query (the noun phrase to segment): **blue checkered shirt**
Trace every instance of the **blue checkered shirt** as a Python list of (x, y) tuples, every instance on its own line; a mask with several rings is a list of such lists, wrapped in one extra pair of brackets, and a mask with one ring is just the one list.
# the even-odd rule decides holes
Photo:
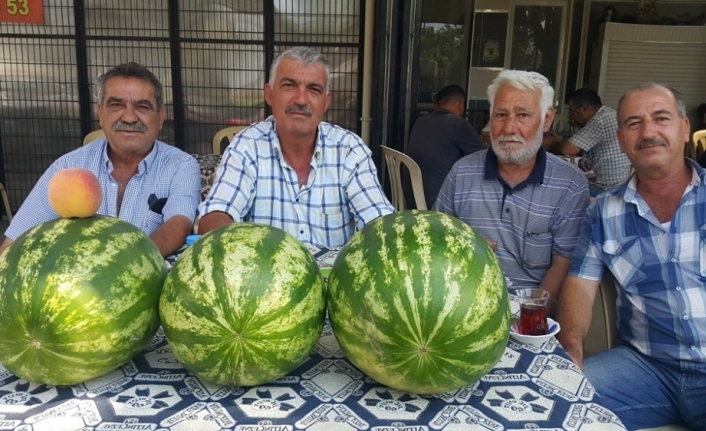
[[(119, 214), (119, 218), (131, 223), (149, 235), (159, 228), (164, 222), (177, 215), (182, 215), (193, 221), (200, 198), (200, 169), (194, 157), (174, 147), (157, 140), (152, 151), (139, 163), (138, 172), (127, 184)], [(102, 138), (60, 157), (45, 171), (23, 203), (4, 235), (13, 240), (26, 231), (41, 223), (59, 218), (48, 203), (48, 184), (54, 173), (62, 169), (71, 168), (84, 168), (94, 173), (100, 182), (103, 192), (103, 199), (97, 214), (118, 217), (117, 201), (118, 185), (111, 174), (113, 167), (107, 156), (107, 140)], [(168, 198), (161, 215), (149, 210), (148, 199), (152, 193), (158, 198)]]
[(393, 212), (393, 208), (383, 193), (369, 149), (358, 136), (344, 129), (324, 122), (320, 123), (307, 184), (299, 188), (297, 174), (284, 160), (273, 117), (254, 124), (237, 135), (226, 149), (212, 188), (198, 210), (202, 216), (213, 211), (221, 211), (229, 214), (236, 222), (247, 221), (271, 225), (283, 229), (304, 243), (320, 247), (332, 247), (344, 245), (355, 231), (374, 219)]
[(631, 167), (631, 163), (625, 154), (621, 151), (617, 136), (617, 115), (615, 110), (606, 106), (602, 106), (588, 123), (573, 135), (568, 140), (583, 150), (582, 158), (592, 169), (596, 176), (596, 186), (606, 190), (618, 185), (628, 178)]
[(550, 266), (553, 254), (570, 259), (589, 200), (588, 184), (584, 174), (575, 166), (545, 151), (540, 147), (534, 169), (525, 181), (511, 189), (499, 175), (497, 158), (492, 150), (481, 150), (463, 158), (455, 164), (441, 188), (433, 209), (456, 217), (468, 224), (484, 238), (497, 242), (496, 253), (503, 271), (515, 288), (538, 287)]
[(573, 258), (570, 274), (585, 279), (600, 280), (604, 269), (608, 268), (616, 279), (618, 291), (617, 307), (619, 332), (622, 339), (644, 354), (661, 359), (706, 362), (706, 172), (694, 162), (688, 161), (694, 171), (693, 179), (683, 196), (679, 207), (670, 223), (662, 225), (637, 192), (635, 176), (628, 183), (599, 196), (587, 213)]

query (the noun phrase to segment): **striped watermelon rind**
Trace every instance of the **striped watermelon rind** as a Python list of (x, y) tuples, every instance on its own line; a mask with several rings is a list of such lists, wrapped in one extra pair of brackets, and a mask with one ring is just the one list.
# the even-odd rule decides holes
[(165, 262), (154, 244), (144, 233), (132, 225), (119, 219), (105, 216), (95, 216), (83, 219), (59, 219), (39, 225), (17, 238), (0, 257), (0, 361), (7, 370), (26, 380), (53, 385), (71, 385), (81, 383), (106, 373), (129, 360), (146, 346), (158, 328), (158, 299), (166, 271)]
[(305, 360), (317, 343), (323, 328), (325, 313), (324, 284), (315, 259), (304, 245), (283, 230), (255, 223), (237, 223), (220, 228), (208, 233), (184, 252), (166, 278), (160, 302), (160, 313), (166, 337), (175, 356), (185, 368), (205, 381), (226, 386), (250, 386), (272, 381), (287, 374)]
[(438, 393), (450, 391), (475, 382), (495, 365), (505, 350), (509, 334), (510, 312), (506, 282), (495, 255), (483, 239), (464, 223), (448, 215), (430, 211), (402, 211), (376, 220), (357, 233), (338, 255), (330, 272), (327, 297), (329, 316), (335, 336), (345, 354), (358, 368), (377, 381), (393, 388), (414, 393)]

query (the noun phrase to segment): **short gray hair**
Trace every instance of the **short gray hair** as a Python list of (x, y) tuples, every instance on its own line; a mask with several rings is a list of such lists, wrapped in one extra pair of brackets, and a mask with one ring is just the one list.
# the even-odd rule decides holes
[(502, 86), (507, 85), (522, 91), (533, 91), (540, 90), (541, 94), (540, 104), (540, 108), (543, 118), (553, 105), (554, 91), (546, 77), (536, 72), (532, 72), (519, 70), (502, 70), (487, 89), (487, 94), (490, 105), (491, 113), (495, 102), (495, 97), (498, 91)]
[(148, 83), (153, 87), (155, 100), (157, 105), (157, 110), (161, 109), (163, 105), (163, 88), (161, 83), (151, 71), (144, 66), (135, 62), (128, 62), (114, 67), (98, 77), (96, 82), (97, 88), (97, 99), (99, 104), (102, 104), (105, 96), (105, 91), (106, 83), (109, 79), (118, 77), (125, 78), (134, 78), (139, 79)]
[(329, 63), (325, 57), (314, 49), (307, 47), (299, 46), (290, 48), (276, 56), (272, 63), (270, 71), (269, 84), (272, 87), (275, 83), (277, 70), (282, 60), (289, 59), (301, 63), (306, 67), (310, 67), (317, 63), (322, 65), (324, 67), (326, 76), (326, 93), (330, 93), (330, 76), (331, 72)]
[(645, 82), (632, 88), (620, 97), (617, 107), (617, 115), (619, 126), (621, 125), (621, 110), (624, 100), (629, 96), (635, 92), (657, 88), (662, 88), (668, 90), (674, 97), (678, 115), (682, 119), (687, 117), (685, 102), (680, 92), (675, 88), (671, 86), (654, 82)]

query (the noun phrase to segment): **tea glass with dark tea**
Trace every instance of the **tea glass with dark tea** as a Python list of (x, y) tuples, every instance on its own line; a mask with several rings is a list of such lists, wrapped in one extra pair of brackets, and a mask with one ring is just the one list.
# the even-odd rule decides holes
[(520, 305), (520, 319), (517, 325), (517, 333), (524, 335), (530, 335), (534, 336), (547, 334), (548, 330), (546, 311), (549, 296), (549, 292), (543, 289), (535, 288), (528, 288), (526, 289), (516, 289), (515, 294)]

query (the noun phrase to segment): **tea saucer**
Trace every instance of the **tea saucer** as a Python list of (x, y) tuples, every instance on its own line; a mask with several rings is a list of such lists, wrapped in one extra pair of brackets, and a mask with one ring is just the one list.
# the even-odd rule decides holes
[(519, 319), (517, 316), (512, 316), (511, 321), (510, 336), (521, 343), (535, 346), (539, 346), (558, 333), (561, 329), (559, 323), (550, 318), (547, 319), (549, 330), (546, 335), (536, 336), (520, 334), (516, 332)]

